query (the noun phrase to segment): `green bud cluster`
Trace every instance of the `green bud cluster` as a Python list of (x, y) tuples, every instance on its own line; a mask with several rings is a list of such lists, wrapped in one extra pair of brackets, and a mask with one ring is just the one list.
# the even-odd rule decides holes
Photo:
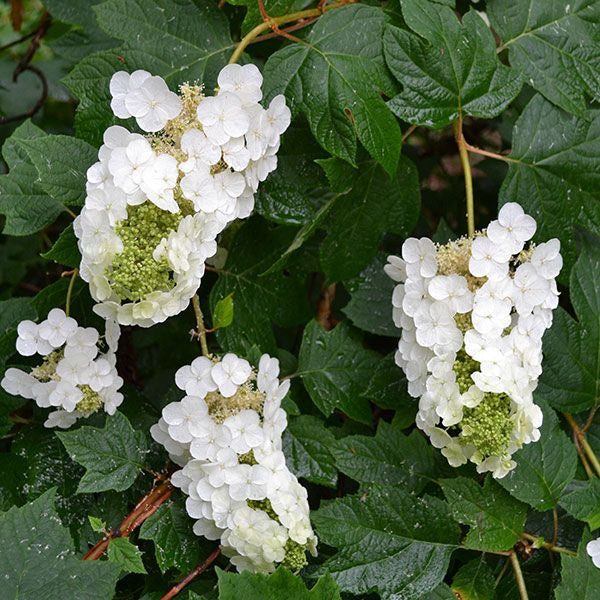
[(453, 365), (453, 369), (456, 376), (456, 381), (461, 394), (467, 391), (473, 383), (471, 374), (479, 369), (479, 363), (466, 353), (463, 349), (458, 352), (457, 357)]
[(275, 521), (280, 524), (279, 518), (273, 508), (271, 502), (267, 498), (262, 500), (247, 500), (248, 506), (254, 510), (261, 510), (266, 513), (269, 517)]
[[(284, 546), (285, 556), (283, 560), (280, 564), (293, 571), (297, 571), (304, 567), (308, 562), (306, 558), (306, 546), (298, 543), (289, 538)], [(248, 506), (255, 510), (261, 510), (267, 514), (270, 518), (281, 524), (279, 519), (271, 504), (270, 500), (265, 499), (263, 500), (247, 500)]]
[(306, 547), (300, 544), (289, 538), (284, 546), (285, 554), (284, 560), (280, 564), (294, 572), (299, 570), (309, 563), (306, 558)]
[(83, 393), (83, 397), (77, 405), (75, 409), (82, 412), (91, 413), (96, 412), (102, 407), (104, 403), (101, 397), (86, 384), (77, 386)]
[(463, 418), (459, 425), (462, 431), (462, 439), (465, 443), (472, 444), (479, 452), (484, 459), (490, 456), (501, 456), (506, 453), (510, 443), (513, 426), (511, 419), (511, 401), (507, 394), (485, 393), (481, 402), (474, 408), (465, 408)]
[(253, 450), (251, 449), (250, 451), (244, 454), (240, 455), (238, 455), (238, 463), (241, 464), (255, 465), (258, 464), (254, 456)]
[(152, 254), (162, 239), (168, 236), (171, 231), (176, 229), (183, 216), (181, 212), (174, 214), (163, 210), (147, 200), (144, 204), (128, 207), (128, 218), (117, 224), (116, 232), (123, 244), (123, 251), (115, 257), (108, 276), (117, 295), (123, 300), (137, 301), (154, 291), (171, 289), (174, 285), (167, 259), (154, 260)]

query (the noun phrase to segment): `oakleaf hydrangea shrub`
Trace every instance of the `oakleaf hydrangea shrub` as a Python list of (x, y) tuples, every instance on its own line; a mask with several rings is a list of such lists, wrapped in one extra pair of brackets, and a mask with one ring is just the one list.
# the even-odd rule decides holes
[(417, 0), (383, 1), (159, 0), (34, 1), (5, 3), (0, 24), (4, 73), (0, 103), (2, 170), (0, 182), (0, 599), (113, 600), (397, 599), (584, 600), (600, 597), (600, 242), (598, 80), (600, 0)]

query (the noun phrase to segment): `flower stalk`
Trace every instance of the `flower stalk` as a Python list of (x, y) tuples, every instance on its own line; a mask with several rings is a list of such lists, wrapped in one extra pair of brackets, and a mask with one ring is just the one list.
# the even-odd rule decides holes
[(460, 159), (464, 175), (466, 198), (467, 217), (468, 237), (473, 238), (475, 233), (474, 210), (474, 200), (472, 174), (467, 147), (462, 131), (462, 117), (455, 122), (455, 136), (459, 151)]

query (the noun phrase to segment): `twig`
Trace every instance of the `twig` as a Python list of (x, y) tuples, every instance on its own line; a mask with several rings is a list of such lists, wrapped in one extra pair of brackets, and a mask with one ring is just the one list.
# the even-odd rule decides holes
[(459, 118), (455, 123), (455, 134), (456, 142), (458, 146), (461, 164), (463, 169), (465, 185), (466, 199), (467, 217), (468, 235), (472, 238), (475, 232), (474, 217), (474, 204), (473, 185), (471, 168), (465, 140), (462, 131), (462, 118)]
[(264, 22), (256, 26), (247, 34), (243, 37), (236, 47), (229, 61), (229, 64), (236, 63), (240, 58), (248, 45), (261, 34), (280, 25), (315, 17), (319, 17), (327, 11), (342, 7), (349, 3), (349, 0), (342, 0), (339, 2), (319, 8), (309, 9), (292, 13), (278, 17), (269, 18), (269, 22)]
[(336, 284), (334, 283), (322, 290), (321, 295), (318, 302), (317, 309), (316, 319), (323, 328), (328, 331), (332, 329), (336, 324), (332, 314), (332, 304), (335, 298)]
[(485, 150), (477, 147), (470, 144), (464, 140), (464, 135), (463, 138), (465, 147), (469, 152), (480, 155), (499, 160), (506, 162), (514, 163), (518, 163), (519, 161), (504, 155)]
[(169, 600), (174, 597), (180, 592), (199, 575), (207, 569), (217, 558), (220, 554), (222, 550), (218, 546), (207, 558), (206, 560), (192, 570), (181, 582), (176, 585), (166, 594), (160, 600)]
[(510, 564), (510, 560), (511, 559), (507, 558), (500, 572), (495, 581), (494, 587), (497, 587), (507, 570)]
[(36, 34), (37, 30), (38, 29), (36, 29), (15, 40), (4, 45), (0, 46), (0, 52), (1, 52), (21, 43), (32, 37)]
[(271, 29), (273, 33), (281, 37), (283, 37), (295, 42), (300, 42), (303, 41), (296, 37), (291, 35), (288, 31), (284, 29), (280, 29), (278, 25), (272, 21), (271, 17), (268, 14), (264, 6), (264, 0), (257, 0), (258, 5), (261, 16), (264, 22), (270, 24)]
[(558, 514), (557, 509), (555, 506), (553, 509), (553, 533), (552, 542), (551, 542), (553, 547), (556, 547), (558, 536), (559, 531), (558, 530)]
[[(298, 30), (308, 26), (315, 22), (318, 18), (316, 17), (309, 19), (302, 19), (297, 23), (281, 30), (281, 31), (285, 32), (289, 32)], [(272, 39), (279, 36), (279, 34), (274, 32), (264, 34), (257, 37), (249, 43), (252, 44)]]
[(200, 307), (200, 303), (198, 295), (194, 295), (192, 299), (192, 303), (196, 319), (197, 325), (197, 335), (200, 341), (202, 353), (205, 357), (210, 357), (210, 353), (208, 349), (206, 333), (207, 331), (204, 324), (202, 312)]
[(521, 599), (522, 600), (528, 600), (528, 595), (525, 583), (522, 572), (520, 566), (518, 558), (515, 552), (511, 552), (509, 557), (511, 564), (513, 568), (515, 578)]
[(79, 272), (77, 268), (72, 271), (70, 282), (68, 286), (65, 305), (65, 313), (68, 317), (70, 313), (72, 291), (73, 293), (74, 284)]
[(111, 539), (121, 537), (127, 537), (148, 518), (171, 496), (172, 490), (172, 486), (169, 479), (154, 488), (145, 496), (140, 501), (122, 522), (118, 529), (111, 531), (101, 540), (97, 543), (84, 555), (83, 560), (96, 560), (102, 556), (109, 544)]
[(402, 143), (404, 143), (409, 136), (417, 129), (417, 125), (412, 124), (414, 125), (409, 126), (402, 136)]
[(549, 542), (542, 541), (544, 538), (537, 537), (524, 531), (522, 534), (522, 538), (538, 544), (545, 549), (551, 552), (573, 556), (577, 556), (576, 552), (570, 550)]
[(46, 11), (42, 17), (40, 24), (34, 33), (28, 49), (17, 65), (13, 73), (13, 82), (17, 82), (21, 74), (25, 71), (30, 71), (38, 77), (42, 86), (42, 92), (35, 104), (31, 109), (20, 114), (11, 116), (0, 117), (0, 125), (9, 123), (32, 117), (43, 105), (48, 95), (48, 83), (43, 73), (36, 67), (30, 64), (40, 44), (50, 25), (50, 16)]
[(593, 450), (585, 437), (585, 433), (579, 426), (571, 414), (567, 413), (563, 413), (565, 418), (571, 427), (578, 442), (597, 475), (600, 476), (600, 463)]
[(590, 428), (593, 423), (593, 420), (596, 413), (598, 409), (598, 406), (594, 406), (590, 411), (584, 425), (581, 429), (582, 434), (585, 434)]

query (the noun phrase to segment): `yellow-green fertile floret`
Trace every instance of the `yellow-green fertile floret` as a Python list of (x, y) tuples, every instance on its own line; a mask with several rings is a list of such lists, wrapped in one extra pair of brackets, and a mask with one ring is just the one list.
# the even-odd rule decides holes
[(159, 208), (147, 200), (144, 204), (128, 207), (128, 218), (118, 223), (116, 232), (123, 244), (123, 251), (115, 257), (108, 277), (113, 281), (112, 287), (122, 300), (138, 301), (153, 291), (171, 289), (174, 284), (169, 266), (165, 258), (157, 262), (152, 256), (155, 249), (163, 238), (167, 237), (171, 231), (177, 228), (182, 218), (182, 213), (173, 214)]

